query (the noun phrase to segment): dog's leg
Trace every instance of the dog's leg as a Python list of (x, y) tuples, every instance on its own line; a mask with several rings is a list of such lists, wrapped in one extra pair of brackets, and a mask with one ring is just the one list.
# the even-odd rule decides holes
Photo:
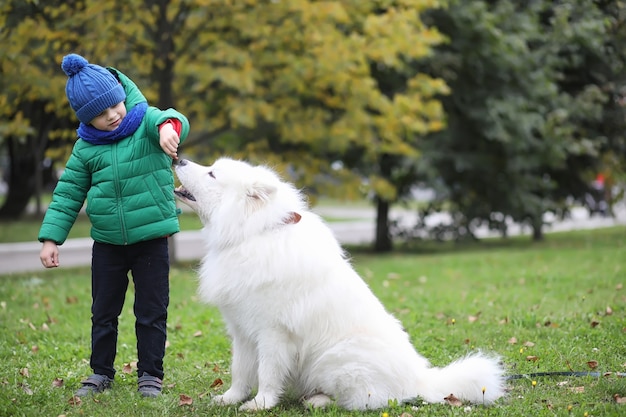
[(237, 331), (231, 331), (232, 337), (232, 347), (233, 353), (231, 367), (232, 382), (231, 386), (224, 394), (213, 397), (213, 402), (222, 405), (227, 405), (239, 403), (249, 398), (252, 391), (256, 386), (258, 379), (257, 372), (258, 366), (257, 357), (257, 353), (253, 343), (247, 338), (239, 335)]
[(289, 376), (297, 373), (297, 350), (296, 346), (286, 333), (279, 330), (274, 330), (262, 335), (263, 339), (259, 342), (259, 366), (258, 370), (259, 386), (257, 395), (251, 400), (243, 404), (240, 408), (241, 411), (252, 411), (271, 408), (278, 404), (280, 398), (286, 387), (285, 386)]

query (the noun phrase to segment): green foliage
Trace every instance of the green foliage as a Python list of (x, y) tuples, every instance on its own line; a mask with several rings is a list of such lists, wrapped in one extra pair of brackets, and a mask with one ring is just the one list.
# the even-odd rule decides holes
[[(550, 211), (561, 213), (566, 207), (566, 198), (582, 199), (590, 181), (602, 168), (601, 156), (606, 138), (613, 130), (604, 123), (606, 109), (616, 108), (610, 98), (612, 91), (607, 82), (615, 77), (607, 67), (600, 76), (589, 68), (602, 66), (590, 63), (613, 58), (613, 53), (604, 46), (608, 28), (600, 6), (588, 1), (562, 2), (535, 1), (523, 6), (514, 1), (502, 0), (497, 2), (479, 1), (470, 2), (451, 1), (447, 9), (432, 13), (430, 22), (439, 28), (452, 41), (440, 47), (429, 65), (432, 72), (443, 74), (453, 93), (442, 100), (448, 119), (448, 129), (431, 135), (423, 147), (424, 162), (423, 175), (440, 181), (444, 197), (460, 215), (460, 227), (484, 222), (501, 229), (505, 215), (518, 222), (528, 222), (540, 233), (543, 212)], [(498, 221), (493, 213), (500, 213)]]
[[(476, 348), (500, 354), (509, 374), (549, 371), (590, 370), (588, 362), (597, 361), (596, 372), (623, 372), (626, 361), (626, 342), (622, 335), (626, 311), (624, 307), (624, 227), (553, 235), (546, 243), (534, 244), (524, 240), (492, 241), (463, 246), (437, 245), (423, 247), (419, 253), (377, 255), (352, 249), (353, 263), (385, 306), (401, 320), (418, 350), (439, 367)], [(130, 288), (121, 318), (116, 365), (118, 372), (114, 389), (78, 405), (69, 402), (81, 379), (89, 374), (90, 288), (89, 269), (60, 269), (0, 277), (0, 387), (0, 408), (5, 415), (24, 416), (56, 415), (133, 416), (241, 415), (235, 407), (220, 408), (210, 405), (210, 395), (224, 390), (229, 384), (230, 346), (218, 311), (199, 302), (196, 293), (196, 264), (176, 266), (172, 269), (164, 393), (159, 399), (143, 399), (136, 393), (134, 321), (132, 310), (133, 292)], [(609, 376), (600, 378), (552, 377), (537, 378), (508, 381), (509, 394), (492, 407), (470, 406), (472, 416), (555, 416), (622, 416), (624, 404), (617, 404), (613, 396), (626, 397), (626, 379)], [(333, 407), (326, 410), (305, 411), (296, 401), (288, 401), (274, 410), (257, 413), (263, 416), (371, 416), (429, 415), (468, 416), (467, 406), (433, 405), (391, 405), (382, 411), (349, 412)], [(181, 394), (190, 397), (191, 404), (181, 405)]]

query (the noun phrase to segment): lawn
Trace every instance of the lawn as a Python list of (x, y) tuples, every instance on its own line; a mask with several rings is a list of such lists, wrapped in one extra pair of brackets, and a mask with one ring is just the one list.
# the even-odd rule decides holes
[[(272, 411), (255, 413), (260, 416), (536, 416), (618, 416), (626, 414), (626, 379), (614, 374), (626, 371), (626, 235), (625, 227), (548, 235), (545, 242), (533, 245), (527, 238), (482, 242), (459, 247), (432, 245), (386, 255), (376, 255), (350, 247), (354, 265), (382, 302), (403, 322), (417, 349), (436, 365), (444, 365), (464, 354), (478, 349), (499, 354), (509, 374), (561, 371), (596, 371), (609, 374), (600, 378), (549, 376), (510, 380), (508, 395), (493, 406), (430, 404), (405, 405), (393, 404), (381, 411), (349, 412), (335, 408), (306, 411), (295, 401), (287, 401)], [(81, 379), (89, 374), (90, 319), (90, 278), (89, 269), (61, 269), (0, 277), (0, 416), (240, 416), (236, 407), (221, 408), (210, 404), (210, 394), (223, 391), (229, 384), (229, 344), (218, 311), (197, 301), (195, 264), (181, 264), (172, 268), (164, 395), (156, 399), (143, 399), (136, 393), (134, 321), (130, 288), (120, 323), (115, 389), (76, 404), (71, 398)]]

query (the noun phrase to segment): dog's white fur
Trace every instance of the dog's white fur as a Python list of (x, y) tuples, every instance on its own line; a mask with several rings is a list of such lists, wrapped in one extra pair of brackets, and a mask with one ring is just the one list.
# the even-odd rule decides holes
[(305, 404), (320, 408), (332, 402), (348, 409), (374, 409), (387, 406), (389, 401), (419, 397), (428, 402), (441, 402), (450, 394), (467, 401), (490, 404), (504, 394), (503, 370), (496, 358), (479, 353), (468, 356), (442, 368), (435, 368), (415, 350), (400, 322), (387, 311), (352, 267), (329, 227), (316, 215), (308, 210), (301, 193), (269, 168), (221, 157), (210, 168), (182, 160), (174, 167), (182, 186), (176, 192), (178, 198), (194, 209), (203, 223), (207, 247), (199, 272), (199, 294), (202, 300), (219, 308), (232, 340), (232, 385), (225, 393), (214, 398), (217, 403), (228, 405), (243, 402), (242, 410), (268, 409), (278, 404), (284, 394), (290, 393), (304, 400)]

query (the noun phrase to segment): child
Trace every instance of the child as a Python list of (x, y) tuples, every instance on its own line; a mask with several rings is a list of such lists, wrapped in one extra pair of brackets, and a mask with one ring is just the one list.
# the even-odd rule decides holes
[(135, 290), (134, 310), (138, 357), (138, 390), (144, 397), (156, 397), (161, 393), (166, 337), (166, 323), (169, 300), (169, 269), (168, 236), (180, 231), (173, 191), (172, 158), (177, 158), (178, 143), (185, 139), (189, 131), (188, 119), (174, 109), (162, 110), (147, 105), (146, 100), (135, 84), (118, 70), (91, 64), (82, 56), (71, 54), (63, 57), (62, 68), (67, 75), (66, 96), (80, 123), (77, 132), (79, 136), (53, 194), (53, 198), (45, 215), (38, 238), (44, 244), (39, 255), (45, 268), (59, 267), (59, 252), (57, 246), (63, 244), (86, 199), (86, 212), (92, 225), (92, 321), (90, 365), (94, 373), (83, 381), (77, 396), (101, 392), (110, 387), (116, 372), (114, 368), (119, 316), (122, 310), (129, 281), (128, 272), (132, 273)]

